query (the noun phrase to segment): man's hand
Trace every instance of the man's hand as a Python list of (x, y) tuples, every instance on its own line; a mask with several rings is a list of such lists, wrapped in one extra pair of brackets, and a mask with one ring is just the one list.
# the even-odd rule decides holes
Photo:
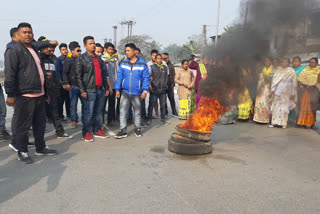
[(113, 89), (109, 89), (109, 94), (112, 95), (113, 93)]
[(187, 88), (188, 88), (190, 87), (186, 84), (183, 85)]
[(15, 97), (7, 97), (6, 102), (7, 105), (11, 107), (13, 107), (15, 104)]
[(141, 98), (142, 100), (146, 99), (147, 93), (143, 92), (142, 91)]
[(52, 73), (51, 72), (47, 72), (46, 75), (48, 79), (51, 79), (52, 77)]
[(119, 98), (120, 98), (120, 91), (117, 91), (116, 93), (116, 97)]
[(46, 101), (49, 105), (50, 103), (50, 97), (49, 95), (46, 99)]
[(109, 96), (110, 92), (111, 91), (107, 90), (106, 89), (105, 96)]
[(53, 40), (49, 42), (50, 45), (57, 46), (59, 43), (55, 40)]
[(153, 93), (153, 90), (151, 86), (149, 88), (150, 93)]
[(71, 91), (71, 86), (69, 85), (63, 85), (63, 88), (68, 91)]
[(86, 100), (87, 98), (87, 94), (88, 93), (85, 92), (81, 93), (81, 97), (85, 98)]

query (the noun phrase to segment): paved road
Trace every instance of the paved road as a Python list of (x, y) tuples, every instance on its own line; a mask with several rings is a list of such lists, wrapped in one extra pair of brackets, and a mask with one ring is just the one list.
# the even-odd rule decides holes
[[(213, 137), (215, 151), (210, 155), (193, 157), (176, 155), (167, 150), (167, 140), (180, 120), (171, 117), (168, 124), (163, 125), (156, 121), (144, 133), (143, 138), (136, 138), (133, 132), (127, 139), (117, 140), (113, 138), (105, 140), (98, 139), (93, 143), (81, 142), (80, 129), (67, 131), (74, 133), (74, 139), (64, 140), (55, 138), (52, 126), (48, 127), (49, 131), (46, 135), (47, 144), (52, 148), (59, 150), (60, 154), (53, 157), (35, 157), (35, 164), (25, 165), (17, 161), (15, 153), (7, 147), (7, 142), (0, 142), (0, 213), (138, 213), (271, 213), (320, 213), (320, 135), (311, 130), (289, 128), (285, 130), (276, 128), (270, 129), (265, 126), (249, 123), (227, 126), (215, 126)], [(29, 150), (33, 156), (34, 149)]]

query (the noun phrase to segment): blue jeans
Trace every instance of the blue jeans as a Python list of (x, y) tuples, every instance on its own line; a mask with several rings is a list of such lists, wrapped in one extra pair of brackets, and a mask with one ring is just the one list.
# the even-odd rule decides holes
[(148, 105), (152, 107), (151, 108), (148, 112), (148, 119), (152, 119), (153, 107), (156, 103), (158, 98), (160, 101), (160, 110), (161, 116), (160, 116), (164, 121), (165, 117), (166, 97), (166, 93), (153, 93), (151, 97), (150, 95), (151, 103)]
[[(77, 111), (78, 99), (82, 97), (81, 96), (80, 89), (74, 86), (72, 86), (72, 90), (70, 92), (70, 118), (72, 122), (75, 121), (78, 123), (78, 115)], [(82, 100), (81, 101), (82, 103)]]
[(84, 135), (89, 132), (89, 127), (92, 126), (93, 133), (94, 133), (98, 132), (101, 127), (101, 123), (102, 111), (104, 103), (105, 98), (105, 94), (104, 90), (96, 90), (96, 92), (87, 92), (87, 99), (82, 98), (81, 96), (82, 104), (82, 121), (83, 125), (82, 134)]
[(141, 99), (140, 95), (130, 95), (124, 92), (122, 92), (122, 94), (120, 102), (120, 129), (122, 129), (125, 131), (127, 131), (127, 119), (129, 107), (132, 105), (134, 109), (135, 121), (135, 127), (137, 128), (141, 128), (141, 114), (140, 116), (141, 108)]
[(6, 106), (5, 100), (2, 87), (0, 84), (0, 130), (5, 130), (6, 128), (5, 123), (6, 123), (5, 119), (7, 111)]

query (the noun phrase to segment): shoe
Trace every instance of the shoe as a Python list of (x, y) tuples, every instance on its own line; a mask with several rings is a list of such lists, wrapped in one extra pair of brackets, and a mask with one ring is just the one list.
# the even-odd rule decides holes
[(10, 148), (16, 152), (18, 152), (18, 149), (14, 147), (14, 145), (10, 143), (9, 146)]
[(18, 152), (18, 160), (19, 160), (24, 163), (28, 164), (33, 163), (33, 161), (31, 157), (29, 156), (28, 152)]
[(127, 137), (127, 133), (122, 129), (117, 133), (119, 134), (116, 134), (115, 138), (117, 139), (126, 138)]
[(142, 136), (141, 131), (141, 129), (140, 128), (136, 128), (135, 131), (136, 138), (137, 137), (141, 137)]
[(0, 140), (10, 140), (11, 139), (11, 135), (9, 134), (7, 130), (1, 130), (0, 133)]
[(273, 125), (269, 125), (269, 128), (273, 128), (274, 126)]
[(70, 136), (66, 133), (65, 133), (61, 135), (57, 135), (57, 138), (68, 138)]
[(149, 118), (146, 122), (146, 125), (150, 125), (152, 122), (151, 118), (150, 120)]
[(158, 119), (160, 117), (158, 115), (154, 115), (153, 118), (154, 119)]
[(73, 121), (71, 125), (72, 130), (73, 129), (77, 128), (77, 122), (75, 121)]
[(104, 139), (109, 137), (109, 135), (105, 134), (101, 131), (101, 128), (99, 131), (93, 134), (93, 136), (99, 138), (103, 138)]
[(286, 129), (288, 127), (286, 126), (282, 126), (283, 129)]
[(65, 122), (67, 121), (67, 118), (63, 117), (65, 118), (62, 118), (62, 121)]
[(40, 156), (47, 155), (51, 156), (49, 155), (54, 155), (58, 154), (56, 150), (49, 149), (46, 147), (42, 149), (43, 150), (37, 151), (35, 153), (35, 155)]
[(171, 114), (174, 116), (172, 117), (178, 117), (178, 114), (176, 113)]
[(165, 119), (161, 119), (162, 124), (163, 123), (166, 123), (166, 120)]
[(86, 142), (93, 142), (93, 139), (90, 133), (86, 133), (83, 137), (83, 138), (85, 141)]
[(168, 115), (165, 115), (165, 119), (168, 119)]

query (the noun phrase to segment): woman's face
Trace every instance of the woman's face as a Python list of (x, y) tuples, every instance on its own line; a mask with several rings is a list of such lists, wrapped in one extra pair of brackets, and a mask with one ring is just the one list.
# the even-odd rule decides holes
[(294, 59), (293, 64), (294, 67), (296, 68), (300, 66), (301, 64), (300, 60), (298, 59)]
[(266, 58), (268, 59), (265, 59), (265, 66), (267, 67), (271, 66), (272, 63), (270, 59)]
[(189, 65), (188, 61), (184, 62), (184, 64), (182, 66), (183, 69), (186, 70), (187, 70)]
[(276, 67), (279, 66), (279, 60), (278, 59), (274, 59), (273, 61), (273, 65)]
[(309, 67), (312, 68), (316, 68), (318, 64), (317, 63), (314, 59), (311, 59), (309, 62)]
[(281, 64), (282, 68), (285, 68), (289, 67), (289, 63), (288, 60), (284, 59), (285, 60), (282, 60)]

